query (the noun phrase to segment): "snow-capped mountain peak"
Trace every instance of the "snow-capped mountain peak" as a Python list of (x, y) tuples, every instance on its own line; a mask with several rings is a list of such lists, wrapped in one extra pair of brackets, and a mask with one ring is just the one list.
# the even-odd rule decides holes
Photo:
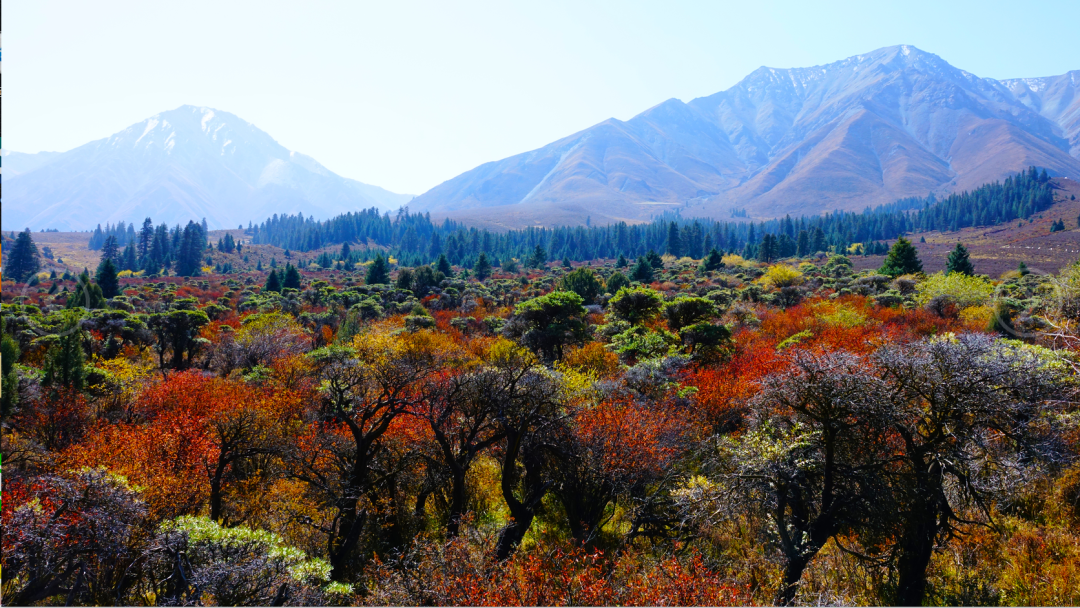
[(288, 150), (259, 128), (231, 113), (207, 107), (187, 105), (149, 117), (106, 138), (55, 156), (31, 170), (8, 179), (4, 189), (7, 200), (20, 202), (16, 205), (9, 204), (3, 216), (3, 227), (57, 228), (83, 230), (104, 222), (139, 221), (146, 216), (172, 224), (205, 217), (212, 227), (229, 227), (263, 219), (276, 213), (313, 215), (320, 218), (373, 207), (390, 211), (407, 202), (412, 196), (396, 194), (336, 175), (308, 156)]

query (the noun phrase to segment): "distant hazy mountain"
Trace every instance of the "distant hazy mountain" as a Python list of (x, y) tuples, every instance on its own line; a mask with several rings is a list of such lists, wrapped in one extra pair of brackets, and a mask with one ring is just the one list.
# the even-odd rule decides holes
[(1001, 81), (978, 78), (912, 46), (895, 46), (823, 66), (794, 69), (760, 68), (726, 91), (685, 103), (673, 98), (625, 122), (611, 119), (536, 150), (479, 166), (436, 187), (410, 202), (410, 208), (496, 227), (582, 223), (590, 216), (594, 223), (648, 218), (665, 210), (681, 209), (684, 214), (727, 216), (732, 208), (746, 208), (752, 218), (861, 209), (904, 197), (969, 188), (1003, 177), (1034, 164), (1058, 175), (1080, 176), (1080, 70), (1056, 77)]
[(31, 171), (51, 161), (62, 153), (45, 151), (32, 154), (0, 150), (0, 158), (2, 158), (2, 164), (3, 174), (9, 178), (24, 173)]
[(63, 153), (41, 153), (52, 156), (6, 153), (2, 160), (4, 171), (2, 228), (57, 228), (63, 230), (91, 229), (99, 223), (140, 221), (149, 215), (157, 223), (173, 224), (206, 218), (211, 228), (230, 227), (264, 219), (276, 213), (299, 213), (324, 218), (350, 211), (375, 207), (389, 211), (407, 203), (413, 196), (395, 193), (334, 174), (310, 157), (287, 150), (266, 133), (235, 115), (213, 109), (186, 105), (154, 116), (111, 136)]

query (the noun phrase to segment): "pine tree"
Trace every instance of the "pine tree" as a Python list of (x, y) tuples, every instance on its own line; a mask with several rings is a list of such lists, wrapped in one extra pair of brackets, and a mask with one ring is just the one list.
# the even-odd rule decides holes
[(267, 292), (281, 292), (281, 281), (276, 270), (272, 269), (269, 274), (265, 285), (264, 286), (262, 291)]
[(106, 305), (101, 286), (92, 282), (88, 272), (85, 268), (76, 280), (76, 288), (68, 298), (65, 307), (68, 309), (73, 309), (79, 307), (83, 307), (87, 309), (104, 309)]
[(827, 245), (823, 230), (819, 227), (815, 227), (811, 235), (808, 254), (815, 254), (819, 252), (824, 252), (827, 246)]
[(48, 387), (66, 387), (78, 391), (82, 389), (85, 381), (85, 356), (82, 345), (83, 337), (78, 325), (77, 317), (69, 317), (65, 331), (61, 332), (60, 338), (46, 353), (42, 368), (43, 372), (42, 385)]
[(106, 236), (106, 238), (102, 247), (101, 260), (108, 259), (117, 262), (120, 258), (120, 252), (116, 237), (112, 235)]
[(777, 239), (771, 234), (765, 234), (762, 238), (761, 242), (758, 247), (757, 258), (759, 261), (768, 263), (773, 261), (777, 256)]
[(958, 272), (970, 276), (974, 275), (974, 268), (969, 258), (969, 252), (960, 242), (956, 246), (947, 259), (946, 270), (947, 273)]
[(638, 259), (638, 260), (631, 272), (631, 279), (644, 283), (652, 283), (654, 278), (653, 275), (653, 267), (645, 257), (643, 257)]
[(905, 274), (917, 273), (922, 271), (922, 264), (918, 257), (917, 252), (911, 242), (901, 236), (890, 250), (883, 265), (880, 269), (881, 274), (895, 277)]
[(103, 258), (97, 269), (95, 279), (96, 283), (100, 286), (103, 298), (109, 299), (119, 295), (119, 289), (118, 272), (117, 267), (113, 260), (108, 258)]
[(180, 240), (176, 262), (176, 275), (181, 276), (199, 276), (202, 262), (202, 256), (206, 242), (201, 229), (199, 225), (190, 220), (188, 224), (183, 230), (180, 236)]
[(572, 265), (568, 257), (564, 256), (561, 265), (563, 268), (570, 269), (572, 268)]
[(667, 238), (666, 253), (670, 254), (676, 257), (681, 257), (682, 251), (683, 249), (678, 225), (673, 220), (669, 225)]
[(150, 252), (155, 233), (151, 218), (147, 217), (144, 221), (142, 227), (139, 232), (138, 241), (138, 253), (140, 261), (145, 259)]
[(380, 284), (388, 284), (390, 280), (389, 267), (386, 261), (381, 254), (378, 254), (368, 269), (365, 279), (365, 284), (369, 285)]
[(442, 253), (442, 248), (438, 233), (437, 231), (433, 231), (432, 234), (428, 252), (430, 257), (431, 258), (435, 258)]
[(483, 281), (491, 275), (492, 267), (485, 253), (481, 252), (473, 267), (474, 274), (479, 281)]
[(440, 272), (446, 277), (453, 277), (453, 271), (450, 262), (445, 254), (440, 254), (436, 264), (436, 269)]
[(529, 258), (529, 266), (533, 268), (542, 268), (545, 264), (547, 260), (547, 253), (541, 245), (537, 244)]
[(796, 255), (799, 257), (805, 257), (812, 253), (810, 250), (810, 238), (809, 233), (805, 230), (800, 230), (796, 242)]
[(628, 262), (624, 255), (621, 252), (616, 263), (616, 268), (625, 268), (628, 266)]
[(122, 257), (122, 269), (125, 270), (135, 271), (138, 267), (136, 248), (133, 242), (129, 242), (125, 248)]
[(283, 289), (288, 288), (300, 290), (302, 287), (300, 274), (297, 268), (291, 264), (287, 264), (281, 284)]
[(343, 242), (339, 256), (339, 259), (343, 261), (348, 262), (351, 254), (351, 249), (347, 241)]
[(7, 263), (4, 268), (4, 278), (20, 283), (27, 281), (40, 270), (40, 255), (36, 246), (32, 239), (30, 231), (27, 229), (15, 238), (15, 243), (8, 254)]
[(702, 269), (706, 271), (713, 271), (722, 268), (724, 265), (721, 254), (714, 248), (710, 250), (703, 260), (702, 265)]

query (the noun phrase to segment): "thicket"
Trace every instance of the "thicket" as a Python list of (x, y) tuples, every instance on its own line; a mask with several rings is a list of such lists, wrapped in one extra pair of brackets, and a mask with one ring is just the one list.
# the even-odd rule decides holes
[[(959, 271), (939, 275), (856, 273), (846, 256), (809, 257), (778, 265), (704, 249), (697, 258), (643, 253), (639, 260), (564, 266), (559, 255), (536, 255), (536, 243), (524, 272), (493, 265), (482, 280), (457, 263), (405, 265), (401, 259), (314, 270), (299, 266), (193, 277), (119, 276), (113, 297), (88, 272), (75, 282), (55, 277), (27, 291), (3, 287), (3, 487), (2, 590), (5, 604), (250, 605), (709, 604), (1074, 604), (1080, 601), (1079, 464), (1080, 264), (1052, 277), (1014, 272), (997, 281)], [(906, 248), (896, 263), (914, 265)]]

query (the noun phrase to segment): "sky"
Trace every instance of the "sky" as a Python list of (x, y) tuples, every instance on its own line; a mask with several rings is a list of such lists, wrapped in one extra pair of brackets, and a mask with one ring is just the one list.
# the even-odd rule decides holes
[(189, 103), (229, 111), (261, 128), (289, 149), (307, 154), (341, 175), (403, 193), (418, 194), (480, 164), (531, 150), (612, 117), (625, 120), (671, 97), (687, 101), (729, 88), (759, 66), (784, 68), (820, 65), (894, 44), (912, 44), (980, 77), (1005, 78), (1057, 75), (1080, 67), (1080, 45), (1065, 31), (1080, 22), (1080, 2), (1070, 0), (1037, 2), (864, 1), (860, 2), (584, 1), (325, 2), (79, 1), (7, 0), (0, 5), (4, 34), (4, 147), (18, 152), (64, 151), (109, 135), (154, 114)]

